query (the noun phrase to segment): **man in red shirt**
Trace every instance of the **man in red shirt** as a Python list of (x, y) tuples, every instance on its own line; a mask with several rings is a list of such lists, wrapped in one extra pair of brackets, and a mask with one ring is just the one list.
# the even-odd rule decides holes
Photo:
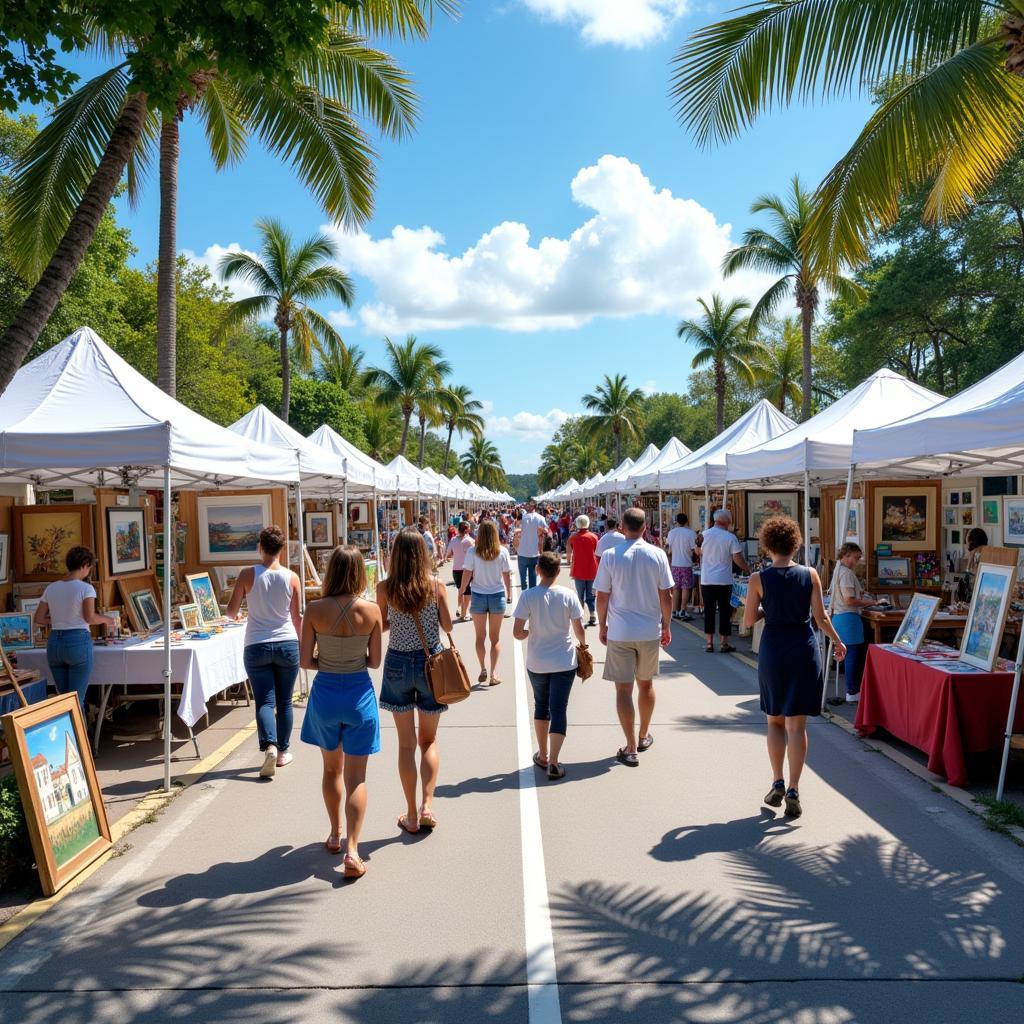
[(598, 570), (598, 560), (596, 556), (598, 536), (589, 529), (590, 521), (588, 516), (582, 515), (576, 519), (576, 531), (569, 537), (567, 545), (567, 559), (570, 570), (570, 575), (574, 582), (580, 603), (587, 606), (590, 616), (587, 626), (596, 625), (594, 581)]

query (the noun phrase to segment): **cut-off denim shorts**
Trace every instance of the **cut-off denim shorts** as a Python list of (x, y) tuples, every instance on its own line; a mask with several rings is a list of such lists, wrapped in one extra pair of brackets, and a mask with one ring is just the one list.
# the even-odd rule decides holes
[[(418, 709), (421, 714), (438, 715), (448, 710), (447, 706), (437, 702), (431, 691), (424, 672), (426, 656), (422, 649), (414, 651), (400, 651), (389, 649), (385, 658), (379, 707), (394, 713), (401, 713)], [(439, 644), (431, 653), (436, 653), (442, 648)]]
[(470, 610), (471, 615), (476, 614), (503, 614), (507, 606), (507, 600), (504, 592), (486, 594), (473, 591), (471, 599)]

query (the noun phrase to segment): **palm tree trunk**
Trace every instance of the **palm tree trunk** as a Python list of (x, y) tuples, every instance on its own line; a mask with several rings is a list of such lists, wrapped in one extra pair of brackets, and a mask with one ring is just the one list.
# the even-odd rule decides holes
[(801, 305), (801, 322), (803, 349), (803, 354), (801, 420), (804, 421), (810, 418), (811, 414), (812, 382), (812, 336), (813, 308), (806, 302)]
[(43, 330), (81, 262), (115, 191), (128, 160), (140, 138), (146, 115), (146, 97), (135, 93), (127, 99), (94, 175), (86, 188), (65, 232), (38, 281), (0, 338), (0, 394), (4, 391)]
[(621, 427), (616, 427), (614, 431), (616, 443), (616, 465), (620, 464), (622, 460), (622, 440)]
[(282, 372), (282, 388), (281, 417), (287, 424), (289, 421), (290, 407), (291, 373), (289, 347), (288, 341), (289, 327), (279, 327), (281, 368)]
[(418, 465), (419, 469), (423, 467), (425, 455), (425, 433), (426, 425), (424, 417), (420, 417), (419, 422), (419, 442)]
[(716, 361), (715, 370), (716, 414), (716, 434), (721, 434), (724, 428), (724, 409), (726, 386), (726, 376), (724, 364)]
[(403, 410), (403, 428), (399, 452), (400, 455), (404, 456), (406, 451), (411, 417), (411, 409), (408, 413)]
[(447, 439), (442, 474), (447, 476), (454, 429), (450, 424)]
[(159, 184), (160, 192), (159, 236), (157, 280), (157, 384), (171, 397), (176, 397), (176, 220), (180, 147), (179, 122), (176, 116), (163, 119), (161, 128)]

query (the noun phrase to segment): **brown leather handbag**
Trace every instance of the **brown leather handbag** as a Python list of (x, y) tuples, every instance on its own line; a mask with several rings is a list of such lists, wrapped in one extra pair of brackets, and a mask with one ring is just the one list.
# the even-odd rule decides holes
[(446, 705), (457, 703), (467, 698), (472, 691), (470, 679), (450, 633), (446, 633), (450, 645), (431, 655), (418, 612), (413, 615), (426, 658), (424, 669), (425, 676), (434, 698), (438, 703)]
[(593, 675), (594, 665), (593, 656), (586, 643), (577, 645), (576, 650), (578, 663), (576, 673), (579, 678), (584, 681), (588, 679)]

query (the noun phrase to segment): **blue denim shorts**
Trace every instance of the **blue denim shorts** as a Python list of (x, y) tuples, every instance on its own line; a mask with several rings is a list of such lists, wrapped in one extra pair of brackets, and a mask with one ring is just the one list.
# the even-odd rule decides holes
[(486, 594), (478, 593), (473, 590), (471, 599), (470, 614), (504, 614), (507, 604), (505, 592)]
[(418, 709), (421, 714), (436, 715), (449, 709), (435, 700), (426, 678), (424, 670), (426, 656), (422, 650), (412, 651), (397, 651), (389, 648), (385, 658), (379, 707), (394, 713), (400, 713)]
[(329, 751), (336, 751), (340, 743), (344, 754), (354, 756), (367, 756), (380, 752), (380, 738), (378, 707), (369, 673), (365, 671), (346, 674), (318, 672), (314, 679), (301, 730), (301, 738), (305, 742)]

